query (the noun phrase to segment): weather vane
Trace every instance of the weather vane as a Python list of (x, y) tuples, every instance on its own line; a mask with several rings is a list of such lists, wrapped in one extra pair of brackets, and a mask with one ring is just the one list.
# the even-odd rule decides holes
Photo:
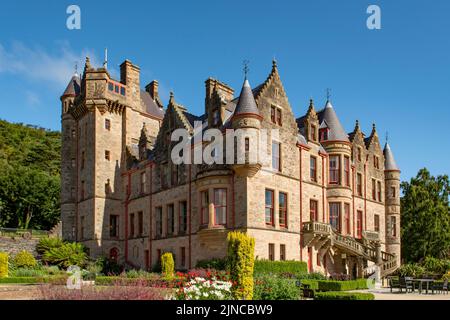
[(248, 64), (249, 66), (250, 61), (248, 60), (244, 60), (243, 63), (244, 67), (243, 69), (245, 77), (246, 80), (247, 78), (247, 74), (248, 76), (249, 70), (250, 70)]
[(326, 92), (327, 101), (330, 101), (331, 94), (331, 90), (332, 89), (328, 88), (327, 87)]

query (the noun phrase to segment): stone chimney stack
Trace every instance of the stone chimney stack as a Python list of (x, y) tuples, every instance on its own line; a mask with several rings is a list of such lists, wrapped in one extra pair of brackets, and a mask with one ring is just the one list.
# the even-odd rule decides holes
[(145, 90), (149, 93), (153, 100), (154, 99), (159, 98), (158, 88), (159, 84), (157, 80), (154, 80), (148, 84), (145, 88)]
[(120, 80), (122, 84), (126, 85), (126, 96), (130, 103), (134, 108), (139, 109), (140, 107), (140, 68), (132, 63), (131, 61), (125, 60), (120, 67)]

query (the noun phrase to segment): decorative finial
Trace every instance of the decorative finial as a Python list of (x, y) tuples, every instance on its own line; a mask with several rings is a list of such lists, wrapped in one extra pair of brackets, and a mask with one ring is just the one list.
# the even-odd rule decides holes
[(310, 101), (309, 108), (313, 108), (314, 107), (314, 103), (312, 98), (310, 98)]
[(249, 72), (249, 69), (250, 71), (248, 64), (249, 66), (250, 61), (248, 60), (244, 60), (243, 62), (244, 68), (243, 68), (245, 79), (246, 80), (247, 80), (247, 76)]
[(106, 70), (108, 66), (108, 50), (109, 49), (105, 48), (105, 58), (104, 63), (103, 65)]
[(89, 55), (88, 57), (87, 55), (85, 64), (86, 68), (90, 68), (91, 67)]
[(360, 128), (359, 121), (357, 118), (355, 126), (355, 131), (359, 129)]
[(376, 125), (377, 124), (373, 123), (373, 131), (376, 131)]
[(174, 92), (172, 91), (171, 90), (169, 96), (170, 94), (170, 99), (173, 99), (174, 97)]
[(277, 62), (275, 56), (274, 56), (272, 60), (272, 64), (273, 68), (277, 68)]
[(326, 92), (327, 101), (330, 101), (331, 95), (331, 90), (332, 89), (328, 88), (327, 87)]

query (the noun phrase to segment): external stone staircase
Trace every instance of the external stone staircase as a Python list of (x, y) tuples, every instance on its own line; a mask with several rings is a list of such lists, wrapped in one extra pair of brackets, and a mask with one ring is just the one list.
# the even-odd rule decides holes
[(361, 258), (370, 261), (374, 262), (374, 265), (368, 267), (363, 270), (364, 276), (368, 277), (375, 273), (378, 267), (380, 272), (380, 278), (383, 278), (392, 273), (398, 268), (396, 256), (380, 250), (381, 248), (377, 233), (367, 231), (363, 232), (363, 236), (361, 240), (357, 239), (337, 233), (329, 224), (317, 222), (307, 222), (303, 224), (303, 237), (305, 246), (314, 246), (319, 250), (322, 259), (327, 251), (338, 249), (347, 254)]

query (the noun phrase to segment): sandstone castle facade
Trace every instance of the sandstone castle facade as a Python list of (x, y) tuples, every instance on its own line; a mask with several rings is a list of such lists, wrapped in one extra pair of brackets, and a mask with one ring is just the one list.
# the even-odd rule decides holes
[[(304, 116), (296, 119), (280, 78), (276, 61), (266, 80), (252, 89), (246, 79), (239, 95), (235, 96), (234, 89), (215, 79), (207, 78), (204, 115), (193, 115), (172, 96), (165, 109), (158, 96), (158, 81), (153, 81), (141, 90), (139, 67), (127, 60), (120, 66), (120, 81), (112, 79), (106, 68), (93, 68), (87, 58), (83, 74), (72, 78), (62, 97), (62, 179), (61, 210), (64, 239), (85, 243), (93, 257), (104, 256), (137, 267), (149, 269), (158, 262), (162, 252), (173, 252), (177, 269), (194, 268), (197, 261), (226, 255), (226, 232), (237, 229), (248, 233), (256, 239), (255, 254), (259, 259), (307, 261), (309, 270), (328, 274), (343, 273), (358, 277), (372, 273), (374, 266), (379, 266), (383, 276), (398, 268), (400, 261), (400, 173), (388, 143), (382, 151), (375, 126), (367, 137), (361, 130), (357, 121), (352, 133), (344, 130), (330, 101), (320, 111), (311, 100)], [(170, 138), (174, 129), (183, 128), (193, 135), (195, 121), (201, 121), (203, 129), (216, 128), (222, 131), (233, 128), (257, 135), (263, 129), (279, 129), (279, 137), (256, 148), (266, 148), (271, 157), (271, 163), (217, 164), (172, 164), (170, 153), (174, 145)], [(250, 147), (247, 141), (237, 147), (247, 153)]]

